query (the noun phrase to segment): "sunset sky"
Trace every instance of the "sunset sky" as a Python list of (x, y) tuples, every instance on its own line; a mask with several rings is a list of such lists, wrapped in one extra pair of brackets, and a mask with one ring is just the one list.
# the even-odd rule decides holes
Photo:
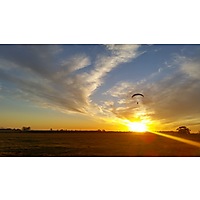
[[(200, 131), (200, 45), (93, 45), (0, 45), (0, 128), (21, 128), (24, 126), (29, 126), (33, 129), (82, 129), (129, 130), (127, 125), (133, 122), (143, 122), (152, 130), (175, 130), (179, 126), (186, 125), (194, 132)], [(130, 97), (135, 93), (142, 93), (145, 98), (136, 99)]]

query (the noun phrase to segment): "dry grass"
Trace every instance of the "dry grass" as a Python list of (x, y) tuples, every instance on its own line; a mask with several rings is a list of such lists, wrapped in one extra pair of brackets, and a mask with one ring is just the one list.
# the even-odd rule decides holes
[[(33, 133), (0, 133), (0, 156), (10, 156), (14, 157), (19, 156), (23, 156), (27, 157), (32, 156), (36, 157), (45, 156), (92, 156), (162, 156), (200, 156), (200, 148), (195, 147), (184, 143), (150, 133), (101, 133), (85, 132), (57, 133)], [(190, 139), (200, 142), (200, 135), (192, 135), (190, 136), (184, 136)]]

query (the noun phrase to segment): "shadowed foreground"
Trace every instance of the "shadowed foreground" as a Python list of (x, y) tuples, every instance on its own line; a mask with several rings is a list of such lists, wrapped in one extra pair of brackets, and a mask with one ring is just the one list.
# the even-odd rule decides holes
[[(0, 133), (0, 156), (25, 156), (27, 157), (32, 156), (36, 157), (43, 156), (90, 156), (156, 156), (200, 156), (200, 148), (171, 139), (151, 133), (94, 133), (86, 132), (78, 133), (80, 132), (68, 133), (44, 133)], [(195, 136), (186, 136), (190, 139), (196, 141), (200, 141), (200, 136), (199, 135)]]

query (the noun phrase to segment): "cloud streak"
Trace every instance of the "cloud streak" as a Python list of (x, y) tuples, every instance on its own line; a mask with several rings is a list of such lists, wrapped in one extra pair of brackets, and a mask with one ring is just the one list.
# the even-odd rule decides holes
[(19, 96), (23, 99), (27, 100), (44, 107), (49, 107), (65, 112), (76, 112), (89, 114), (95, 106), (90, 97), (104, 82), (104, 77), (115, 68), (121, 64), (128, 62), (138, 56), (138, 51), (139, 45), (107, 45), (106, 48), (109, 54), (105, 55), (99, 55), (92, 64), (89, 55), (83, 54), (78, 54), (66, 57), (59, 57), (60, 53), (63, 51), (62, 46), (52, 45), (0, 45), (0, 80), (3, 86), (3, 91), (13, 91), (14, 95), (16, 90)]
[[(118, 119), (134, 121), (141, 120), (150, 120), (154, 122), (159, 122), (163, 125), (163, 129), (184, 125), (189, 126), (198, 126), (200, 119), (199, 113), (200, 107), (200, 92), (200, 73), (200, 60), (198, 56), (192, 57), (177, 56), (169, 63), (165, 61), (151, 74), (137, 82), (119, 82), (111, 88), (107, 88), (107, 91), (101, 90), (106, 82), (106, 77), (116, 68), (135, 59), (141, 54), (139, 45), (104, 45), (104, 52), (100, 51), (93, 58), (86, 50), (84, 53), (78, 52), (75, 54), (63, 54), (64, 51), (63, 46), (57, 45), (0, 45), (0, 96), (4, 96), (15, 99), (16, 98), (25, 100), (41, 107), (52, 109), (67, 113), (81, 113), (90, 116), (94, 116), (98, 119)], [(143, 93), (145, 97), (139, 105), (131, 97), (134, 92)], [(94, 97), (98, 90), (102, 92), (102, 96), (103, 100), (96, 102)]]
[[(172, 66), (172, 68), (170, 67), (171, 72), (167, 74), (160, 80), (156, 79), (162, 73), (167, 73), (164, 70), (154, 73), (153, 76), (149, 76), (151, 80), (147, 78), (145, 81), (138, 83), (132, 83), (122, 82), (118, 84), (106, 92), (105, 94), (113, 96), (116, 100), (111, 101), (110, 104), (104, 104), (104, 109), (108, 110), (115, 116), (119, 118), (126, 119), (132, 121), (140, 119), (152, 119), (150, 120), (160, 122), (164, 128), (176, 127), (182, 125), (191, 126), (189, 125), (199, 124), (200, 116), (199, 117), (200, 103), (200, 93), (197, 91), (200, 91), (200, 62), (199, 58), (185, 58), (180, 60), (176, 67)], [(143, 93), (145, 97), (143, 101), (139, 107), (131, 98), (131, 92), (135, 91)], [(124, 102), (120, 104), (120, 105), (116, 102)], [(154, 83), (154, 78), (157, 80)], [(163, 70), (165, 68), (162, 66)]]

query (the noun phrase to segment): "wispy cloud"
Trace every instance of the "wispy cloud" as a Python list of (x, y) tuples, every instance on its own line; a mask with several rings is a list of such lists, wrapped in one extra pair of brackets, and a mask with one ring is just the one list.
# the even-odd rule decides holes
[[(131, 82), (119, 82), (114, 86), (106, 91), (102, 91), (107, 100), (103, 101), (95, 102), (92, 97), (105, 82), (106, 76), (117, 67), (124, 63), (130, 62), (142, 54), (139, 51), (139, 45), (104, 45), (105, 51), (92, 58), (85, 53), (79, 53), (72, 55), (67, 55), (64, 57), (62, 46), (56, 45), (0, 45), (0, 97), (5, 93), (12, 98), (20, 98), (31, 102), (39, 106), (58, 110), (62, 112), (69, 112), (82, 113), (98, 117), (102, 119), (110, 118), (127, 119), (132, 121), (142, 119), (150, 119), (153, 121), (159, 121), (169, 127), (182, 125), (199, 124), (200, 96), (200, 78), (200, 61), (198, 57), (190, 57), (176, 56), (173, 61), (168, 61), (159, 66), (158, 70), (139, 81), (135, 83)], [(130, 97), (134, 91), (143, 93), (145, 97), (139, 105)]]
[[(200, 91), (200, 64), (199, 58), (180, 58), (178, 63), (176, 62), (176, 67), (169, 68), (174, 73), (165, 74), (162, 79), (156, 79), (155, 83), (153, 79), (160, 75), (161, 73), (165, 73), (163, 70), (155, 73), (153, 76), (148, 76), (152, 79), (150, 82), (148, 77), (147, 80), (149, 81), (144, 81), (139, 83), (139, 84), (123, 82), (115, 86), (109, 90), (106, 94), (117, 98), (108, 104), (104, 104), (105, 109), (113, 113), (114, 116), (131, 120), (136, 120), (139, 118), (151, 119), (153, 121), (159, 121), (163, 124), (165, 124), (165, 128), (182, 125), (191, 125), (196, 119), (197, 123), (200, 119), (199, 115), (200, 105), (200, 93), (196, 91)], [(130, 91), (135, 91), (142, 92), (145, 97), (143, 101), (139, 107), (131, 98)], [(117, 103), (117, 101), (122, 103), (119, 106)]]
[[(95, 104), (91, 101), (90, 97), (104, 82), (103, 78), (110, 72), (120, 64), (127, 62), (137, 57), (139, 45), (107, 45), (106, 48), (108, 52), (106, 55), (99, 55), (92, 64), (89, 55), (77, 54), (66, 58), (58, 56), (63, 50), (61, 46), (53, 45), (0, 45), (0, 80), (3, 84), (4, 92), (5, 90), (12, 91), (17, 91), (19, 97), (44, 107), (50, 107), (54, 109), (60, 110), (63, 112), (71, 112), (90, 113)], [(79, 71), (84, 68), (88, 69), (84, 71)], [(90, 65), (90, 68), (86, 68)]]
[(184, 59), (183, 63), (181, 67), (182, 72), (188, 75), (188, 77), (189, 75), (191, 79), (196, 79), (200, 80), (200, 58), (198, 57), (199, 58), (189, 59)]

